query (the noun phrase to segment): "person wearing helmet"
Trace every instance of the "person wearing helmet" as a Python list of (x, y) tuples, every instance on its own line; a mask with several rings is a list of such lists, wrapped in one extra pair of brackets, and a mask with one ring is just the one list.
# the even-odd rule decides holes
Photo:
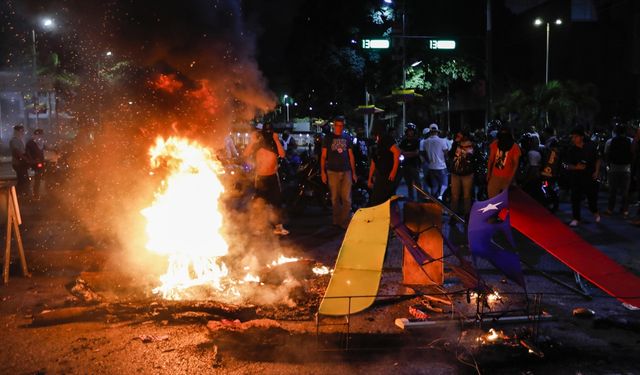
[(401, 163), (402, 171), (402, 176), (407, 186), (408, 199), (415, 200), (415, 191), (414, 184), (420, 188), (422, 188), (419, 171), (420, 165), (420, 160), (419, 151), (420, 141), (417, 135), (416, 125), (412, 123), (408, 123), (405, 128), (405, 136), (402, 140), (399, 145), (401, 152), (402, 159)]

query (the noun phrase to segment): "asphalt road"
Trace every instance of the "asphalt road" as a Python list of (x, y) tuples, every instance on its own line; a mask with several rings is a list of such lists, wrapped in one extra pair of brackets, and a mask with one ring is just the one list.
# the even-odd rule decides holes
[[(151, 374), (202, 373), (252, 374), (257, 373), (299, 374), (354, 373), (439, 374), (477, 373), (500, 374), (589, 374), (640, 373), (637, 357), (640, 340), (640, 311), (630, 311), (598, 289), (587, 284), (593, 298), (588, 300), (531, 270), (524, 272), (529, 293), (542, 295), (542, 308), (555, 318), (540, 324), (537, 344), (545, 354), (543, 358), (501, 346), (479, 349), (474, 337), (488, 329), (488, 325), (440, 329), (421, 332), (404, 332), (394, 326), (394, 319), (406, 316), (411, 300), (379, 306), (353, 317), (350, 328), (355, 340), (350, 351), (319, 351), (316, 345), (315, 325), (314, 321), (280, 322), (287, 326), (287, 337), (297, 337), (294, 341), (278, 341), (278, 349), (265, 354), (265, 346), (240, 346), (247, 337), (234, 341), (210, 332), (204, 322), (158, 323), (153, 321), (137, 322), (79, 322), (43, 327), (29, 327), (32, 316), (40, 311), (60, 306), (70, 297), (68, 286), (81, 272), (107, 270), (125, 267), (120, 258), (121, 252), (86, 233), (84, 225), (56, 203), (47, 200), (39, 202), (23, 202), (22, 209), (24, 223), (21, 227), (32, 278), (23, 278), (17, 261), (12, 263), (10, 284), (0, 287), (0, 325), (3, 329), (0, 356), (0, 374), (94, 373), (147, 373)], [(328, 212), (312, 207), (301, 216), (291, 217), (288, 224), (291, 236), (270, 240), (270, 246), (287, 254), (313, 259), (330, 266), (334, 264), (344, 233), (331, 227)], [(640, 276), (640, 256), (637, 244), (640, 228), (631, 225), (620, 216), (604, 217), (601, 223), (590, 222), (586, 213), (586, 222), (576, 230), (582, 237), (615, 260)], [(573, 286), (573, 273), (524, 237), (517, 236), (518, 249), (539, 269)], [(399, 240), (391, 238), (384, 267), (381, 292), (397, 292), (402, 261)], [(480, 263), (479, 270), (485, 281), (505, 292), (518, 290), (488, 264)], [(455, 243), (465, 244), (464, 231), (446, 225), (444, 229)], [(596, 316), (583, 318), (573, 316), (573, 310), (580, 307), (593, 310)], [(571, 210), (565, 200), (557, 215), (568, 223)], [(473, 313), (474, 306), (460, 298), (456, 303)], [(529, 325), (501, 328), (510, 335)], [(456, 281), (447, 279), (444, 284), (455, 288)], [(6, 165), (0, 165), (0, 172), (7, 170)], [(496, 309), (510, 307), (507, 302)], [(601, 196), (601, 208), (605, 198), (604, 192)]]

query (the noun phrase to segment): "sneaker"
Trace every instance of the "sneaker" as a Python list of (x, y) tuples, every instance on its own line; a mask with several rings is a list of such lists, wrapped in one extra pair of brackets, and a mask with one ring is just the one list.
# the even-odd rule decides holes
[(596, 223), (600, 223), (601, 219), (601, 216), (599, 214), (595, 214), (595, 221)]
[(572, 220), (569, 224), (570, 227), (577, 227), (578, 225), (578, 220), (574, 220), (576, 219)]
[(284, 228), (282, 224), (277, 224), (273, 232), (274, 234), (284, 236), (288, 235), (290, 232)]

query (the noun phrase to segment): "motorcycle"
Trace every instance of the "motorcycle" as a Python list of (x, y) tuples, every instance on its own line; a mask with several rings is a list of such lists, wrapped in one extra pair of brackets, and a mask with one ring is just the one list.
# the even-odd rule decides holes
[(293, 194), (285, 194), (292, 198), (288, 203), (288, 207), (292, 214), (302, 214), (309, 204), (315, 205), (325, 209), (331, 208), (331, 196), (327, 185), (322, 182), (319, 163), (315, 159), (311, 158), (300, 165), (296, 174), (297, 185)]
[[(301, 164), (296, 175), (297, 185), (296, 189), (285, 196), (292, 197), (288, 204), (289, 209), (292, 214), (302, 214), (308, 205), (320, 207), (324, 210), (328, 210), (332, 207), (331, 199), (331, 195), (327, 184), (322, 182), (319, 162), (312, 158)], [(352, 185), (352, 212), (364, 207), (368, 204), (370, 193), (367, 183), (367, 177), (359, 173), (366, 169), (361, 166), (357, 166), (358, 179), (356, 183)]]

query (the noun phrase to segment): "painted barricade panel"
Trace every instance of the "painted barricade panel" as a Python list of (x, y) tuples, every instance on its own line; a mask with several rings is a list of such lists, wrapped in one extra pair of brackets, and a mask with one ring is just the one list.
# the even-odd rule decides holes
[(388, 239), (390, 218), (390, 200), (377, 206), (360, 209), (355, 213), (346, 232), (336, 263), (333, 274), (319, 308), (319, 314), (338, 316), (356, 313), (368, 308), (374, 301), (378, 291)]
[(640, 278), (620, 265), (580, 237), (563, 222), (521, 190), (516, 188), (511, 190), (509, 196), (511, 223), (512, 227), (516, 229), (573, 270), (607, 293), (623, 302), (636, 307), (640, 307)]
[(468, 230), (468, 234), (469, 244), (474, 261), (479, 257), (487, 260), (509, 278), (524, 288), (526, 288), (519, 257), (518, 255), (511, 251), (506, 250), (498, 246), (493, 240), (494, 235), (499, 231), (503, 233), (512, 246), (514, 246), (514, 242), (511, 230), (508, 191), (506, 190), (494, 197), (487, 200), (474, 202), (471, 209)]

